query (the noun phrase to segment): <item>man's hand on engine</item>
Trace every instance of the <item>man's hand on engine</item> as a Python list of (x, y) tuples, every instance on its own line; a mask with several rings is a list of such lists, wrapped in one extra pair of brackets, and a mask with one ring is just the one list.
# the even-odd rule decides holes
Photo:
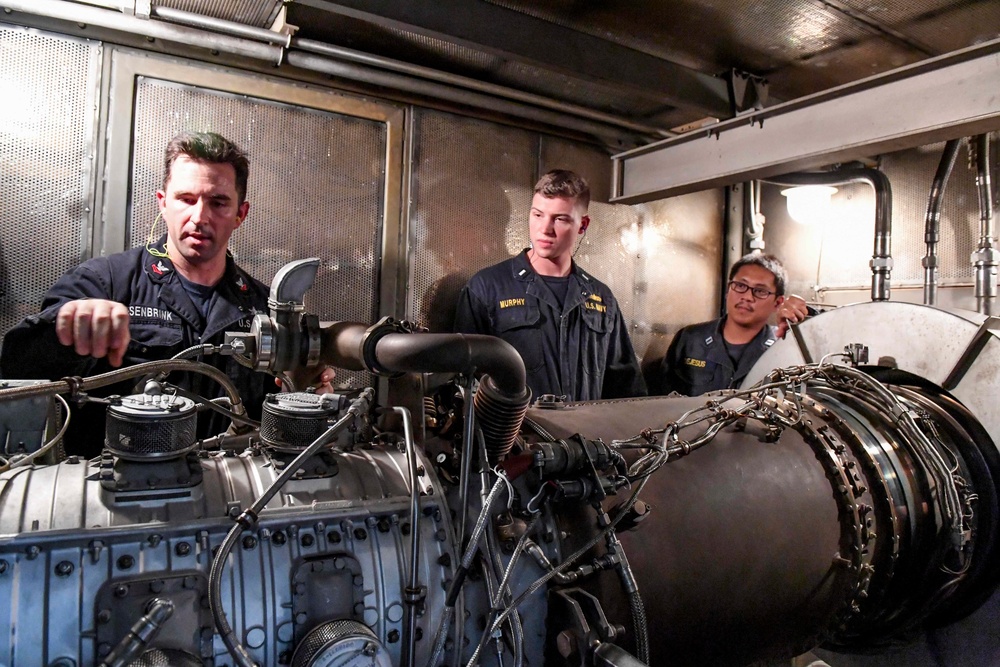
[(73, 347), (78, 355), (99, 358), (106, 357), (113, 368), (121, 366), (130, 338), (128, 308), (123, 304), (109, 300), (95, 299), (83, 299), (68, 302), (61, 307), (57, 315), (56, 324), (57, 339), (64, 345)]
[[(335, 370), (327, 365), (310, 369), (298, 369), (292, 373), (290, 379), (296, 391), (304, 391), (311, 387), (316, 394), (334, 393), (332, 382), (336, 375)], [(275, 378), (275, 383), (283, 391), (289, 391), (293, 390), (280, 378)]]

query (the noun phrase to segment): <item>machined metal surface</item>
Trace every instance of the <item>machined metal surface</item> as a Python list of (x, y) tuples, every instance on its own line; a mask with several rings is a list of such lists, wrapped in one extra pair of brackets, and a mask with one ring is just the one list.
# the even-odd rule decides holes
[[(802, 323), (764, 354), (745, 379), (744, 386), (749, 386), (763, 378), (771, 369), (818, 361), (826, 355), (839, 355), (848, 344), (860, 343), (869, 347), (870, 366), (912, 374), (946, 390), (965, 405), (986, 428), (994, 442), (1000, 442), (1000, 416), (991, 399), (1000, 391), (1000, 339), (997, 319), (966, 311), (948, 311), (915, 304), (889, 302), (860, 304), (829, 311)], [(896, 334), (887, 335), (889, 323)]]
[[(233, 507), (246, 509), (279, 472), (269, 458), (248, 454), (238, 456), (210, 455), (197, 459), (204, 481), (195, 487), (174, 488), (164, 479), (160, 488), (107, 493), (96, 479), (97, 464), (73, 460), (42, 468), (24, 468), (0, 475), (5, 499), (0, 511), (0, 590), (9, 603), (0, 613), (10, 632), (0, 642), (0, 660), (7, 664), (51, 664), (61, 658), (93, 665), (138, 618), (146, 601), (156, 594), (175, 599), (180, 608), (152, 648), (175, 648), (206, 660), (226, 652), (218, 636), (212, 641), (211, 619), (200, 604), (213, 551), (232, 524)], [(410, 497), (404, 455), (390, 449), (366, 448), (339, 454), (336, 476), (290, 482), (262, 511), (257, 529), (243, 533), (222, 586), (228, 615), (248, 647), (265, 664), (280, 664), (279, 656), (293, 649), (309, 630), (331, 617), (354, 619), (369, 627), (396, 662), (400, 645), (389, 638), (401, 629)], [(427, 586), (427, 604), (441, 606), (448, 569), (439, 559), (446, 553), (454, 563), (450, 542), (435, 538), (452, 530), (434, 476), (420, 477), (422, 515), (418, 525), (425, 551), (420, 578)], [(433, 632), (429, 617), (417, 621), (425, 634)], [(430, 647), (418, 642), (417, 653), (425, 661)], [(143, 464), (134, 464), (131, 474), (143, 477)], [(49, 614), (52, 609), (64, 610), (57, 624)]]

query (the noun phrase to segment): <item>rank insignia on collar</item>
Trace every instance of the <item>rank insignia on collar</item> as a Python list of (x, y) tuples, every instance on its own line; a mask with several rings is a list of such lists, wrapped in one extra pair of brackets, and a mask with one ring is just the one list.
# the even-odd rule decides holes
[(248, 290), (248, 284), (243, 280), (242, 276), (237, 276), (235, 282), (239, 289), (244, 292)]
[(164, 275), (170, 271), (171, 269), (162, 262), (162, 260), (158, 260), (155, 264), (151, 265), (151, 270), (158, 275)]

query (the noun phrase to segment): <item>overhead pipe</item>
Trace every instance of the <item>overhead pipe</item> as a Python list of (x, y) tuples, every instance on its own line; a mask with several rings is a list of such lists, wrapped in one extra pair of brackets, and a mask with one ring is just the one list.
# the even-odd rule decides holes
[(291, 44), (291, 35), (249, 25), (162, 6), (154, 6), (152, 10), (152, 16), (171, 22), (228, 34), (246, 39), (279, 45), (288, 48)]
[(924, 269), (923, 302), (926, 305), (935, 305), (937, 300), (937, 277), (938, 258), (936, 252), (937, 244), (940, 238), (940, 226), (941, 208), (945, 189), (957, 157), (961, 139), (955, 139), (946, 142), (930, 191), (925, 222), (925, 232), (926, 254), (921, 262)]
[(230, 21), (165, 7), (153, 7), (153, 15), (165, 20), (271, 43), (279, 43), (288, 48), (293, 48), (353, 63), (399, 73), (493, 96), (544, 108), (645, 134), (662, 137), (675, 136), (673, 132), (656, 127), (624, 120), (613, 115), (550, 99), (545, 97), (380, 56), (308, 39), (298, 38)]
[(392, 71), (490, 95), (545, 108), (579, 117), (649, 135), (664, 137), (675, 136), (676, 133), (657, 127), (633, 122), (608, 114), (550, 99), (545, 97), (428, 68), (313, 40), (292, 38), (292, 46), (299, 49), (348, 61)]
[(212, 33), (159, 21), (146, 20), (107, 10), (55, 0), (3, 0), (3, 6), (9, 10), (81, 24), (96, 26), (156, 39), (165, 40), (268, 62), (277, 65), (281, 63), (284, 51), (281, 47), (235, 37)]
[(883, 172), (877, 169), (867, 168), (852, 168), (828, 172), (811, 172), (793, 173), (767, 179), (766, 182), (784, 186), (823, 185), (831, 186), (857, 182), (867, 182), (874, 188), (876, 200), (874, 249), (872, 258), (869, 263), (872, 271), (871, 301), (888, 301), (890, 297), (890, 277), (893, 264), (891, 254), (891, 230), (892, 196), (890, 182)]
[(978, 248), (970, 257), (975, 269), (975, 292), (977, 311), (986, 315), (993, 315), (996, 309), (997, 289), (997, 275), (1000, 264), (1000, 254), (995, 246), (995, 232), (993, 220), (993, 207), (990, 177), (990, 141), (988, 133), (975, 136), (976, 174), (980, 212), (980, 238)]
[(431, 81), (423, 81), (406, 76), (378, 70), (293, 50), (288, 52), (286, 59), (289, 65), (338, 77), (457, 103), (478, 108), (490, 110), (553, 125), (559, 126), (599, 136), (617, 136), (621, 133), (607, 126), (584, 119), (569, 117), (557, 112), (533, 108), (521, 103), (499, 99), (483, 94), (464, 90)]
[[(296, 38), (260, 28), (161, 6), (152, 8), (152, 16), (162, 20), (141, 20), (116, 13), (54, 0), (5, 0), (4, 6), (14, 11), (74, 22), (93, 25), (256, 59), (279, 65), (287, 58), (290, 65), (364, 83), (370, 83), (460, 104), (489, 110), (599, 136), (618, 138), (622, 130), (658, 137), (669, 137), (675, 134), (662, 128), (632, 122), (612, 115), (513, 89), (316, 41)], [(124, 13), (135, 6), (118, 1), (106, 6), (119, 7)]]

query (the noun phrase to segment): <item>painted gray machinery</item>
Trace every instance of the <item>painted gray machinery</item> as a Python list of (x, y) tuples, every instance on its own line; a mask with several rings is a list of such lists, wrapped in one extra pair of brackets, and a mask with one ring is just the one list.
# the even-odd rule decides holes
[[(228, 407), (175, 393), (167, 382), (147, 382), (142, 391), (109, 401), (105, 455), (41, 464), (60, 437), (50, 429), (41, 448), (17, 453), (9, 438), (0, 483), (0, 596), (11, 603), (0, 608), (2, 665), (340, 665), (545, 664), (549, 665), (744, 664), (794, 655), (822, 643), (848, 650), (870, 647), (926, 624), (947, 624), (975, 610), (998, 585), (998, 417), (992, 410), (1000, 351), (991, 320), (891, 302), (846, 308), (811, 319), (761, 361), (754, 388), (697, 399), (672, 397), (570, 404), (546, 396), (529, 409), (521, 361), (509, 346), (491, 337), (414, 333), (398, 323), (322, 325), (301, 308), (316, 267), (306, 261), (288, 266), (274, 281), (270, 313), (258, 315), (250, 335), (234, 335), (225, 351), (295, 382), (320, 363), (384, 373), (462, 373), (424, 397), (424, 441), (415, 438), (407, 409), (377, 405), (370, 390), (343, 395), (281, 394), (268, 399), (261, 422), (203, 442), (192, 438), (191, 421), (198, 410)], [(79, 401), (93, 386), (175, 367), (198, 372), (197, 362), (178, 361), (115, 372), (114, 376), (0, 388), (0, 401), (27, 400), (58, 393)]]

